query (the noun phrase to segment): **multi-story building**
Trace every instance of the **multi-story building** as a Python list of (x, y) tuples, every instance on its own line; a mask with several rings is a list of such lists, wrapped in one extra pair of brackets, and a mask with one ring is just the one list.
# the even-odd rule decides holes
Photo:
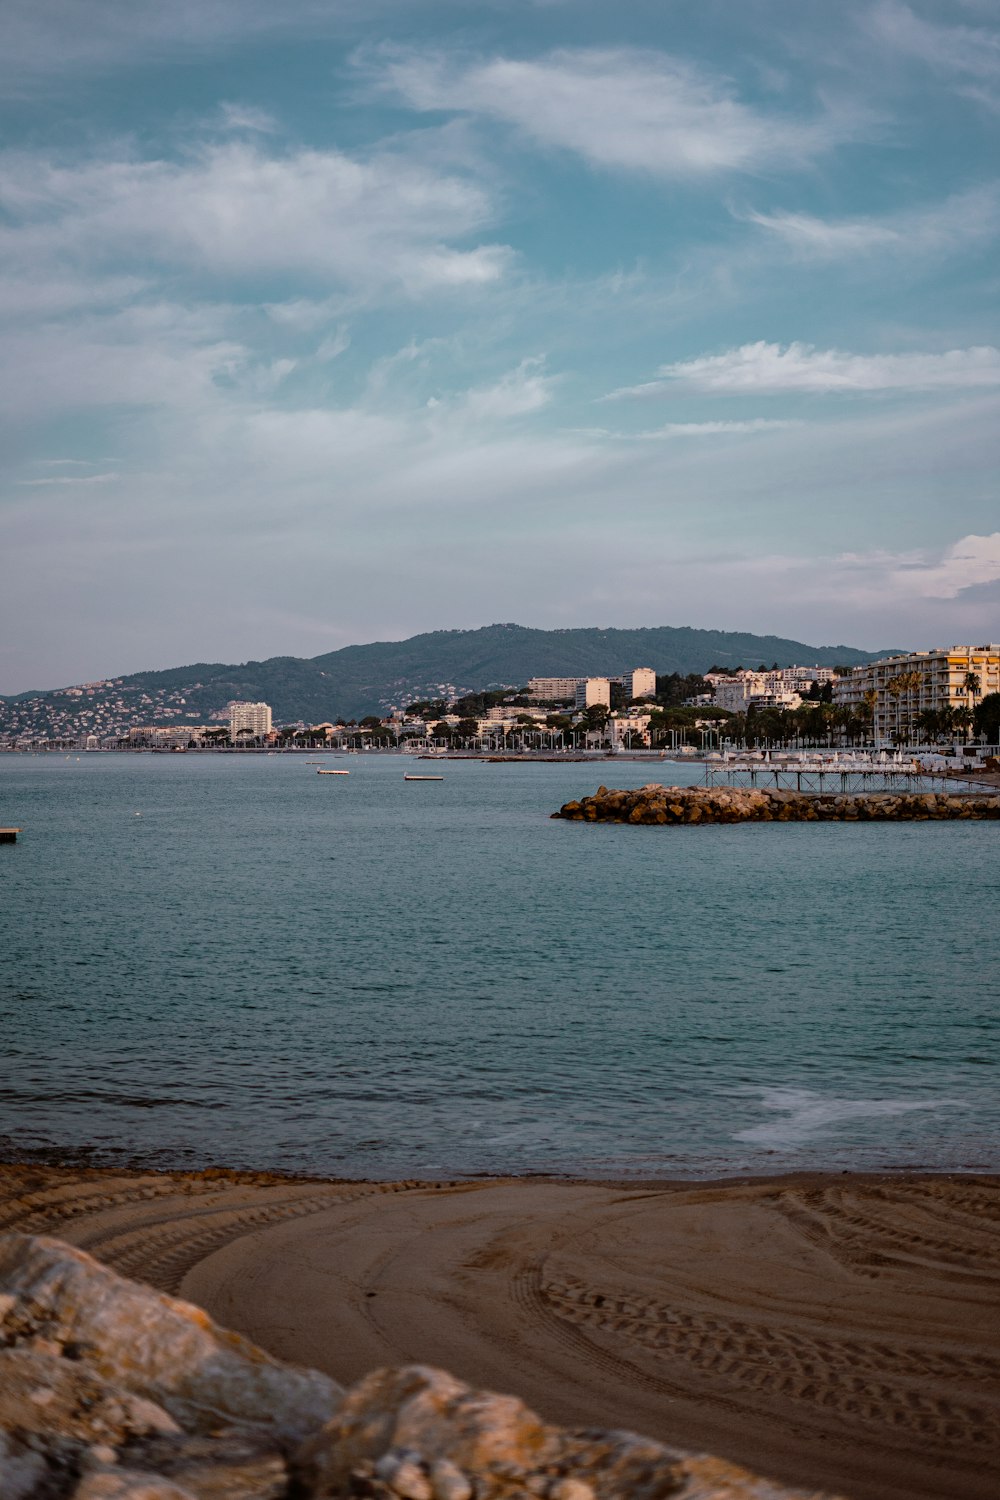
[(817, 666), (793, 666), (770, 671), (766, 674), (767, 678), (777, 680), (787, 689), (804, 694), (815, 683), (825, 684), (834, 680), (836, 674), (833, 668)]
[(708, 679), (713, 683), (715, 705), (734, 713), (745, 713), (751, 705), (756, 709), (777, 707), (789, 710), (800, 706), (802, 699), (799, 692), (785, 684), (779, 672), (760, 673), (741, 670), (733, 676), (713, 676)]
[(900, 655), (852, 669), (849, 674), (834, 679), (833, 704), (853, 709), (860, 715), (872, 712), (875, 742), (915, 740), (920, 733), (919, 716), (948, 709), (972, 709), (989, 693), (1000, 691), (1000, 645), (990, 643), (979, 646), (956, 646)]
[(528, 696), (538, 701), (559, 700), (574, 700), (578, 684), (582, 679), (575, 677), (532, 677), (528, 683)]
[(626, 702), (648, 696), (654, 696), (656, 692), (656, 673), (652, 668), (640, 667), (624, 674), (621, 679), (624, 690)]
[(546, 716), (545, 711), (518, 705), (507, 705), (493, 706), (487, 710), (486, 717), (488, 721), (515, 721), (519, 716), (528, 717), (543, 723)]
[(557, 700), (575, 700), (582, 685), (589, 681), (605, 681), (621, 685), (627, 701), (656, 694), (656, 674), (654, 669), (647, 667), (638, 667), (619, 675), (607, 678), (577, 677), (535, 677), (528, 680), (528, 696), (538, 701)]
[(590, 677), (577, 681), (575, 696), (575, 706), (578, 710), (600, 705), (610, 708), (611, 700), (611, 686), (610, 679), (603, 677)]
[(272, 732), (272, 712), (269, 704), (262, 702), (231, 701), (228, 705), (230, 739), (235, 740), (240, 733), (248, 733), (258, 738), (263, 738)]
[(612, 747), (616, 749), (624, 747), (632, 748), (637, 746), (648, 747), (650, 743), (650, 713), (634, 712), (620, 712), (612, 716), (609, 722), (609, 730)]

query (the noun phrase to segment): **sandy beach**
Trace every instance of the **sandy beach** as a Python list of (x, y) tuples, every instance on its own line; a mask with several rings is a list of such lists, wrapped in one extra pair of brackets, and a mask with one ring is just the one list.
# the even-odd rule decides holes
[(321, 1368), (346, 1384), (377, 1365), (417, 1361), (445, 1366), (463, 1379), (521, 1396), (547, 1417), (565, 1424), (619, 1424), (688, 1448), (709, 1450), (788, 1482), (820, 1486), (865, 1500), (993, 1498), (1000, 1484), (1000, 1179), (980, 1177), (802, 1177), (722, 1184), (604, 1184), (523, 1179), (446, 1183), (343, 1183), (232, 1173), (155, 1174), (32, 1166), (0, 1167), (0, 1226), (63, 1237), (131, 1276), (192, 1300), (282, 1358)]

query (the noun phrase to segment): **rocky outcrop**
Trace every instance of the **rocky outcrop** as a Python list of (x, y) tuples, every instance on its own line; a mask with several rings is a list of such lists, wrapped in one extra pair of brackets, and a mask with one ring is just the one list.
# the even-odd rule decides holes
[(602, 785), (594, 795), (564, 804), (552, 817), (559, 819), (657, 825), (790, 821), (915, 821), (961, 819), (1000, 819), (1000, 796), (988, 794), (964, 794), (912, 792), (814, 793), (730, 787), (675, 787), (652, 783), (635, 790), (610, 790)]
[(11, 1234), (0, 1237), (0, 1444), (0, 1495), (5, 1500), (45, 1500), (70, 1495), (76, 1500), (204, 1500), (233, 1496), (249, 1500), (277, 1500), (289, 1493), (291, 1456), (304, 1438), (326, 1422), (341, 1400), (342, 1390), (325, 1375), (282, 1364), (237, 1335), (217, 1327), (202, 1310), (119, 1277), (82, 1252), (54, 1240)]
[(360, 1497), (388, 1500), (811, 1500), (820, 1500), (769, 1483), (719, 1460), (685, 1455), (625, 1432), (561, 1429), (545, 1423), (517, 1399), (474, 1390), (440, 1370), (418, 1367), (377, 1370), (346, 1392), (325, 1376), (279, 1363), (239, 1337), (221, 1329), (197, 1308), (120, 1278), (80, 1251), (55, 1241), (13, 1234), (0, 1237), (0, 1495), (5, 1500), (306, 1500)]

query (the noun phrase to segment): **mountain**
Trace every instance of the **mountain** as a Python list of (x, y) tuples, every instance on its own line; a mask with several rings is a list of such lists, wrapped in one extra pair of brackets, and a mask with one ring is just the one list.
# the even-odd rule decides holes
[(353, 719), (421, 698), (447, 696), (494, 687), (523, 686), (531, 676), (615, 675), (636, 666), (652, 666), (659, 674), (705, 672), (713, 665), (755, 667), (760, 664), (857, 665), (891, 653), (870, 653), (842, 645), (819, 647), (778, 637), (677, 627), (539, 630), (512, 624), (496, 624), (478, 629), (438, 631), (400, 641), (351, 646), (310, 659), (278, 657), (240, 664), (202, 663), (155, 672), (145, 672), (53, 692), (24, 694), (0, 700), (0, 733), (109, 734), (134, 723), (201, 723), (221, 714), (230, 699), (264, 700), (272, 705), (275, 723)]

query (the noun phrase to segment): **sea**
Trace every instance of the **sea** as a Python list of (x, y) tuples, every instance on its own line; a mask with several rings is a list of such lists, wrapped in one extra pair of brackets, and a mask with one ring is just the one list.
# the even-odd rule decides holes
[[(551, 821), (561, 803), (607, 785), (697, 781), (701, 768), (678, 763), (431, 763), (394, 755), (48, 753), (0, 755), (0, 824), (24, 827), (17, 844), (0, 847), (0, 1157), (194, 1170), (214, 1166), (376, 1180), (548, 1174), (600, 1179), (716, 1179), (801, 1171), (996, 1171), (1000, 1166), (1000, 823), (784, 824), (650, 828)], [(442, 782), (404, 782), (404, 772), (443, 775)], [(319, 776), (314, 759), (349, 776)]]

